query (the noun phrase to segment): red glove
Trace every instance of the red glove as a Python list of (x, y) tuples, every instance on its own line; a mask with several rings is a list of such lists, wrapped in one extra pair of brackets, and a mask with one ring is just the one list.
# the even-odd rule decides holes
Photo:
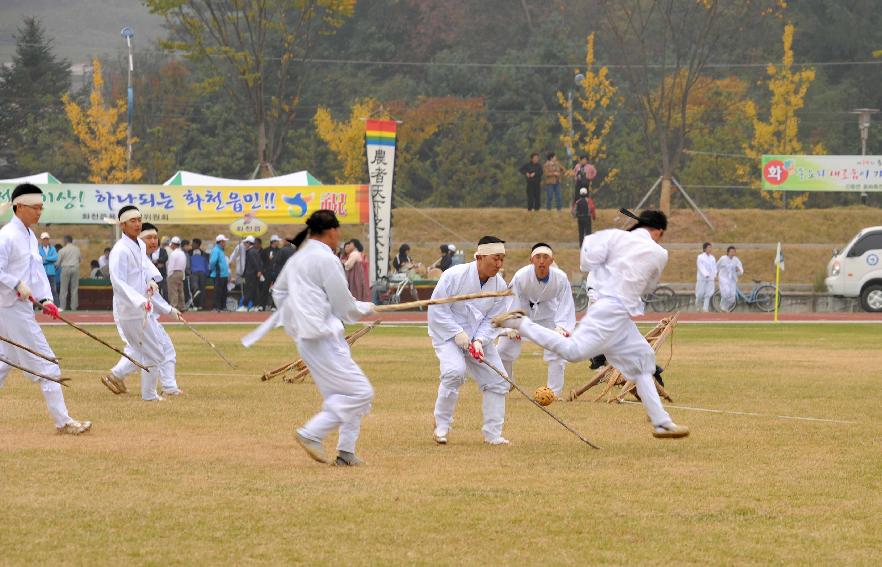
[(470, 344), (468, 351), (474, 359), (479, 361), (483, 361), (484, 357), (483, 347), (480, 341), (475, 341)]
[(150, 313), (152, 310), (152, 303), (149, 301), (148, 300), (145, 304), (144, 308), (147, 313)]
[(43, 313), (56, 320), (60, 319), (60, 312), (58, 308), (52, 301), (46, 300), (41, 304), (42, 306)]

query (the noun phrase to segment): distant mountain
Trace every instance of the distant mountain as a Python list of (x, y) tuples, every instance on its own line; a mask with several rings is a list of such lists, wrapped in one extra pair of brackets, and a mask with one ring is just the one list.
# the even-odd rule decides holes
[(56, 54), (69, 59), (74, 64), (87, 62), (92, 55), (114, 54), (124, 49), (125, 45), (119, 31), (126, 26), (133, 28), (136, 48), (149, 46), (157, 39), (163, 36), (162, 18), (150, 14), (139, 0), (0, 0), (0, 63), (10, 62), (15, 50), (14, 36), (24, 17), (35, 16), (41, 20), (48, 36), (52, 38)]

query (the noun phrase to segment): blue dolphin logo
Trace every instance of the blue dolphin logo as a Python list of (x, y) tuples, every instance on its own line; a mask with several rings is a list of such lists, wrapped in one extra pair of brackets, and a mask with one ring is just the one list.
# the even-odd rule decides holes
[[(307, 201), (302, 195), (302, 193), (297, 193), (294, 197), (284, 196), (282, 198), (285, 203), (291, 205), (288, 209), (288, 214), (295, 218), (303, 217), (306, 214), (308, 206)], [(300, 212), (296, 212), (298, 208)]]

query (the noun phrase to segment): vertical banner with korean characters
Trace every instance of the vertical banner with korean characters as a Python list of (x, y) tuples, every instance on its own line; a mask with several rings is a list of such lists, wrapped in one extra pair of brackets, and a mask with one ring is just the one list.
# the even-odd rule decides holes
[(762, 160), (762, 190), (770, 191), (871, 192), (882, 192), (882, 156), (832, 155), (763, 155)]
[(373, 284), (388, 273), (391, 241), (391, 212), (397, 123), (393, 120), (366, 120), (366, 144), (369, 182), (370, 283)]

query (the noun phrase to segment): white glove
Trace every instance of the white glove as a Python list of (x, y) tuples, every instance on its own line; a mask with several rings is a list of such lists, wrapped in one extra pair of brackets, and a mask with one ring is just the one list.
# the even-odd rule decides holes
[(515, 341), (520, 341), (521, 337), (517, 329), (506, 329), (504, 334), (506, 335), (508, 339)]
[(183, 318), (181, 312), (176, 308), (172, 307), (171, 310), (170, 315), (175, 318), (183, 322)]
[(461, 331), (454, 336), (454, 340), (456, 345), (463, 350), (467, 350), (469, 346), (470, 342), (469, 336), (463, 331)]
[(159, 287), (156, 281), (152, 279), (150, 279), (148, 285), (147, 293), (148, 295), (152, 295), (159, 291)]
[(19, 298), (25, 301), (28, 301), (32, 293), (29, 287), (23, 282), (19, 282), (15, 289), (17, 293)]
[(563, 328), (559, 326), (555, 328), (555, 332), (556, 332), (565, 337), (569, 337), (571, 336), (570, 332)]

